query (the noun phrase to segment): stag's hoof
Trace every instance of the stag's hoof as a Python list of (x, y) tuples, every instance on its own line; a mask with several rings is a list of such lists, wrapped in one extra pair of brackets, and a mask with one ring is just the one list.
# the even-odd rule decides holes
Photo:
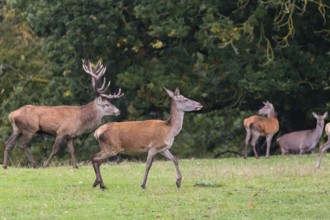
[(100, 184), (100, 189), (102, 190), (106, 190), (107, 189), (105, 185), (104, 184)]
[(181, 184), (181, 179), (177, 179), (176, 184), (177, 188), (180, 188)]
[(141, 188), (145, 190), (146, 188), (145, 184), (143, 184), (142, 183)]
[(100, 181), (95, 180), (94, 185), (93, 183), (93, 187), (95, 187), (99, 185), (100, 183)]

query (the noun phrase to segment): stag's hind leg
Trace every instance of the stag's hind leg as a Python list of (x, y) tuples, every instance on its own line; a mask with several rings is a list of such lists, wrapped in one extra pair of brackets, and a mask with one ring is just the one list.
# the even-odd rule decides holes
[(56, 136), (55, 141), (52, 147), (52, 151), (49, 157), (43, 164), (43, 166), (44, 168), (48, 166), (52, 159), (56, 154), (59, 150), (59, 148), (64, 139), (64, 137), (62, 136)]
[(23, 150), (26, 156), (31, 163), (33, 168), (37, 168), (37, 165), (35, 160), (33, 156), (29, 147), (31, 140), (34, 134), (35, 133), (30, 133), (26, 132), (24, 133), (23, 133), (22, 137), (23, 141), (22, 142), (21, 147)]
[(73, 138), (70, 138), (67, 142), (67, 148), (71, 156), (71, 161), (73, 168), (77, 168), (76, 169), (78, 168), (77, 163), (77, 161), (75, 155), (74, 142)]
[(6, 169), (8, 165), (8, 159), (9, 155), (13, 148), (16, 141), (21, 135), (19, 131), (13, 131), (13, 132), (9, 139), (7, 140), (5, 144), (4, 157), (3, 164), (3, 168)]
[(177, 174), (177, 178), (176, 182), (177, 188), (180, 188), (181, 184), (182, 176), (178, 165), (178, 161), (172, 154), (169, 150), (165, 150), (167, 151), (162, 152), (162, 156), (163, 155), (167, 158), (173, 161), (174, 164), (176, 169)]

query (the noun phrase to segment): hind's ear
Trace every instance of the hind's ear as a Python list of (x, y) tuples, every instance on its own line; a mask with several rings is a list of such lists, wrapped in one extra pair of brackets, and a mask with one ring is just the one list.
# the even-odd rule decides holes
[(170, 97), (173, 97), (174, 95), (174, 93), (170, 90), (165, 87), (164, 88), (165, 90)]
[(180, 92), (178, 88), (177, 87), (174, 93), (175, 97), (176, 96), (180, 95)]
[(326, 118), (328, 116), (328, 112), (325, 112), (323, 116), (323, 118)]
[(319, 116), (314, 112), (312, 112), (313, 117), (316, 118)]

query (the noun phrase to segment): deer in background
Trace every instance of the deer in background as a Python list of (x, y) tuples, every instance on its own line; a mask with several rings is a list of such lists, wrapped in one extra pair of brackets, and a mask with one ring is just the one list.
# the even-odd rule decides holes
[(267, 117), (260, 116), (256, 115), (251, 116), (245, 119), (243, 123), (246, 130), (246, 134), (244, 152), (244, 158), (247, 159), (247, 147), (249, 143), (252, 135), (251, 144), (253, 148), (254, 154), (257, 160), (259, 158), (258, 154), (256, 150), (256, 142), (260, 136), (265, 136), (267, 145), (266, 156), (268, 158), (270, 154), (271, 141), (275, 133), (277, 133), (279, 129), (279, 123), (272, 103), (267, 101), (263, 102), (264, 106), (258, 110), (258, 114), (267, 115)]
[(72, 159), (72, 163), (73, 167), (77, 168), (77, 164), (74, 152), (74, 138), (84, 133), (91, 132), (101, 124), (101, 119), (105, 116), (113, 115), (117, 116), (121, 113), (117, 108), (108, 101), (122, 96), (120, 88), (117, 94), (105, 94), (110, 85), (110, 80), (107, 86), (105, 77), (101, 85), (100, 80), (103, 76), (106, 70), (103, 66), (100, 61), (94, 66), (89, 62), (83, 61), (83, 68), (86, 73), (92, 77), (92, 86), (97, 95), (94, 101), (82, 106), (40, 106), (26, 105), (10, 113), (8, 117), (12, 125), (13, 131), (9, 139), (6, 141), (4, 153), (3, 168), (7, 168), (8, 160), (9, 155), (13, 147), (15, 142), (18, 138), (22, 138), (22, 142), (21, 147), (34, 168), (37, 166), (29, 147), (30, 142), (33, 136), (36, 132), (40, 132), (49, 134), (55, 137), (55, 141), (52, 147), (52, 152), (48, 159), (44, 162), (43, 166), (47, 168), (53, 156), (57, 153), (62, 142), (67, 142), (67, 147)]
[(298, 131), (292, 132), (284, 135), (280, 137), (277, 141), (280, 147), (283, 156), (291, 151), (298, 151), (299, 149), (299, 153), (302, 154), (305, 152), (313, 151), (319, 140), (322, 135), (324, 126), (324, 121), (328, 114), (326, 111), (323, 115), (317, 115), (317, 114), (313, 112), (312, 114), (313, 116), (317, 121), (315, 129)]
[(318, 159), (316, 164), (316, 168), (320, 168), (321, 159), (324, 152), (330, 148), (330, 123), (327, 123), (325, 127), (325, 131), (328, 137), (328, 138), (327, 142), (320, 147)]
[(183, 125), (184, 113), (190, 111), (199, 110), (203, 107), (201, 104), (185, 97), (181, 95), (178, 89), (173, 92), (165, 88), (164, 88), (168, 94), (172, 99), (170, 115), (166, 121), (158, 120), (134, 121), (108, 123), (98, 128), (94, 133), (95, 138), (98, 140), (101, 151), (92, 157), (92, 162), (96, 176), (96, 179), (93, 185), (94, 188), (99, 184), (101, 189), (106, 189), (100, 171), (100, 166), (106, 159), (119, 153), (134, 154), (145, 152), (148, 152), (145, 172), (141, 187), (145, 190), (148, 174), (154, 158), (157, 153), (161, 153), (165, 157), (173, 162), (175, 166), (177, 174), (176, 184), (178, 188), (181, 186), (181, 182), (182, 176), (178, 164), (178, 160), (174, 157), (170, 151), (170, 149), (174, 141), (175, 136), (177, 136), (181, 130)]

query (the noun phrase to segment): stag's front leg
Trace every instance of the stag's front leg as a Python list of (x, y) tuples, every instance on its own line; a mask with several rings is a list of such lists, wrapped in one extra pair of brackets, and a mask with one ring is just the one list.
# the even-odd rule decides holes
[(141, 186), (144, 189), (146, 189), (146, 185), (148, 174), (153, 162), (154, 157), (157, 153), (157, 151), (153, 149), (150, 149), (148, 152), (148, 154), (146, 164), (146, 168), (143, 180)]
[(29, 150), (29, 145), (34, 133), (24, 133), (22, 137), (23, 141), (21, 147), (23, 149), (24, 153), (28, 159), (31, 163), (33, 168), (37, 168), (37, 165), (35, 160), (32, 154), (30, 148)]
[(55, 139), (55, 141), (52, 147), (52, 151), (51, 154), (47, 160), (43, 163), (43, 167), (47, 167), (54, 156), (59, 150), (60, 144), (62, 143), (63, 139), (63, 137), (61, 137), (57, 136)]
[(181, 184), (182, 176), (178, 165), (178, 161), (172, 154), (169, 150), (167, 150), (161, 153), (167, 158), (173, 161), (174, 164), (177, 172), (177, 178), (176, 182), (177, 188), (180, 188)]

